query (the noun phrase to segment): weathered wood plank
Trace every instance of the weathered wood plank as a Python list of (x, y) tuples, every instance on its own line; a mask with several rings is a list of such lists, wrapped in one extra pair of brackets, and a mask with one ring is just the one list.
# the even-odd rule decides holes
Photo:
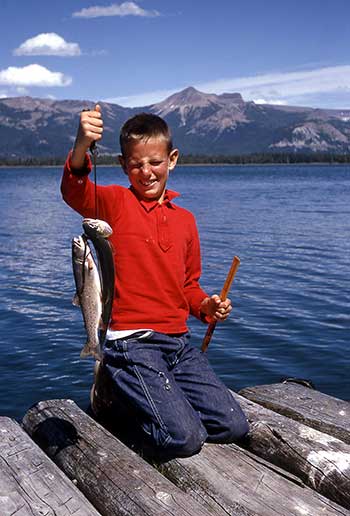
[(303, 486), (299, 479), (249, 452), (233, 444), (227, 445), (214, 445), (206, 444), (200, 453), (190, 458), (173, 460), (160, 466), (160, 471), (185, 491), (191, 494), (195, 498), (213, 497), (229, 514), (233, 514), (237, 506), (242, 507), (261, 516), (319, 516), (323, 515), (332, 516), (350, 516), (349, 511), (308, 488)]
[(330, 435), (350, 444), (350, 403), (330, 396), (294, 383), (263, 385), (242, 389), (239, 394), (267, 408), (291, 418), (322, 432)]
[(299, 477), (306, 485), (350, 510), (350, 446), (344, 442), (284, 416), (276, 413), (236, 394), (232, 393), (235, 398), (240, 404), (248, 418), (250, 425), (250, 431), (249, 438), (246, 443), (246, 448), (263, 458)]
[(208, 509), (184, 493), (137, 455), (81, 410), (71, 400), (51, 400), (38, 403), (28, 411), (23, 420), (24, 428), (40, 446), (68, 476), (76, 481), (78, 487), (103, 515), (138, 516), (189, 516), (228, 515), (220, 507)]
[(0, 516), (16, 515), (21, 516), (66, 516), (70, 515), (81, 516), (99, 516), (98, 512), (74, 485), (29, 437), (17, 422), (6, 417), (0, 417)]

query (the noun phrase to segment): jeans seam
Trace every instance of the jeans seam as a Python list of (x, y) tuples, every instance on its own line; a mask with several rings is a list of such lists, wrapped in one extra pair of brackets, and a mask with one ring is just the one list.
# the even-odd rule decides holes
[(167, 428), (160, 415), (154, 403), (151, 395), (137, 366), (135, 364), (133, 367), (135, 371), (136, 375), (139, 380), (142, 389), (157, 420), (161, 427), (167, 431)]
[[(160, 426), (167, 431), (167, 427), (163, 421), (158, 411), (150, 393), (144, 380), (138, 368), (134, 363), (133, 365), (128, 353), (127, 342), (124, 340), (123, 345), (124, 356), (134, 370), (146, 398)], [(166, 439), (166, 443), (170, 436), (168, 435)]]

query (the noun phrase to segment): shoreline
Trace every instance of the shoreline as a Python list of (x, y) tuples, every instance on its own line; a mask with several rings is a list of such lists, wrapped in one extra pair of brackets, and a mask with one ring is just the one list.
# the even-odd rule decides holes
[[(258, 166), (262, 167), (275, 166), (285, 166), (289, 167), (294, 166), (342, 166), (340, 167), (350, 166), (350, 163), (334, 162), (299, 162), (293, 163), (275, 162), (261, 163), (257, 162), (245, 163), (206, 163), (208, 162), (200, 163), (178, 163), (175, 168), (184, 167), (247, 167), (252, 166), (256, 167)], [(61, 165), (47, 165), (43, 164), (37, 165), (0, 165), (0, 169), (10, 169), (23, 168), (27, 169), (46, 168), (64, 168), (64, 163)], [(121, 168), (120, 164), (117, 163), (113, 164), (96, 164), (100, 167), (109, 168)]]

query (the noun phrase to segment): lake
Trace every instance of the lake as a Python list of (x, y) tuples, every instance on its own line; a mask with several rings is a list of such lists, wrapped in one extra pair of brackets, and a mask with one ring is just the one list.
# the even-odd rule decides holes
[[(320, 165), (307, 166), (178, 166), (170, 178), (169, 187), (182, 193), (177, 202), (195, 213), (201, 238), (203, 269), (201, 284), (208, 293), (220, 293), (234, 255), (239, 255), (241, 263), (230, 294), (234, 308), (229, 320), (217, 326), (208, 351), (211, 364), (227, 386), (235, 390), (248, 386), (278, 382), (287, 376), (311, 380), (318, 390), (350, 401), (350, 360), (349, 341), (350, 319), (350, 168), (346, 166)], [(0, 338), (1, 360), (0, 414), (20, 418), (31, 405), (40, 400), (55, 398), (72, 398), (82, 409), (87, 409), (93, 376), (93, 360), (78, 358), (86, 337), (80, 310), (71, 304), (74, 288), (71, 261), (71, 238), (82, 233), (81, 217), (63, 203), (59, 189), (61, 173), (60, 168), (2, 168), (0, 172), (1, 197), (0, 202)], [(98, 181), (102, 184), (117, 183), (128, 185), (120, 168), (98, 167)], [(193, 345), (201, 346), (206, 326), (192, 318), (189, 322)]]

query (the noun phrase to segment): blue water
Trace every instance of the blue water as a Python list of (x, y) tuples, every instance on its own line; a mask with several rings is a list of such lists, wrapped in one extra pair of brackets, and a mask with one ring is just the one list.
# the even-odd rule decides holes
[[(178, 167), (170, 178), (169, 187), (183, 193), (178, 202), (195, 213), (201, 237), (203, 266), (202, 285), (209, 293), (220, 292), (234, 254), (240, 256), (241, 264), (231, 291), (234, 310), (230, 319), (216, 328), (208, 353), (216, 372), (230, 388), (237, 390), (246, 386), (278, 382), (284, 377), (293, 376), (312, 380), (318, 389), (331, 395), (350, 400), (349, 374), (350, 370), (349, 332), (350, 326), (350, 167), (324, 165), (312, 166)], [(0, 169), (0, 379), (0, 414), (20, 418), (33, 403), (48, 398), (72, 398), (83, 408), (87, 407), (93, 375), (93, 360), (78, 358), (85, 336), (80, 310), (71, 305), (74, 288), (71, 266), (71, 237), (81, 233), (81, 218), (63, 203), (59, 194), (60, 168)], [(120, 169), (98, 167), (99, 183), (117, 182), (126, 185), (126, 179)], [(206, 327), (192, 318), (190, 324), (194, 344), (200, 346)]]

